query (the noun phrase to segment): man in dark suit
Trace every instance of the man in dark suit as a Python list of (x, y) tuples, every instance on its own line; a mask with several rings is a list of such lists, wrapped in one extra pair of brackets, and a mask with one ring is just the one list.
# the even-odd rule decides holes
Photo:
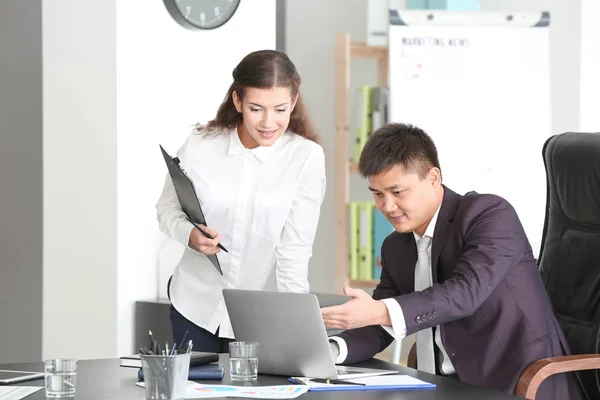
[[(418, 370), (455, 377), (464, 382), (514, 394), (518, 379), (529, 365), (542, 358), (569, 354), (569, 349), (554, 315), (527, 238), (516, 212), (507, 201), (495, 195), (471, 193), (461, 196), (443, 185), (437, 151), (431, 138), (419, 128), (402, 124), (388, 124), (374, 132), (367, 141), (360, 158), (359, 171), (368, 181), (377, 207), (396, 229), (386, 238), (381, 249), (382, 274), (372, 298), (362, 291), (345, 287), (345, 293), (353, 298), (343, 305), (322, 308), (322, 316), (327, 327), (347, 330), (331, 340), (338, 363), (352, 363), (370, 359), (394, 341), (416, 332)], [(581, 399), (575, 376), (569, 373), (554, 375), (545, 380), (538, 392), (537, 398), (547, 400)]]

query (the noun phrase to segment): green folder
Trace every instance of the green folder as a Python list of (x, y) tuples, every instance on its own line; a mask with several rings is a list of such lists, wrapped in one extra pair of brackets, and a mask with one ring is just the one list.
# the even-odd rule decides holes
[(359, 279), (364, 280), (369, 280), (373, 279), (373, 218), (374, 202), (359, 202), (359, 264), (358, 271)]
[(355, 111), (357, 118), (354, 137), (355, 141), (354, 146), (353, 161), (358, 163), (363, 148), (372, 130), (372, 122), (373, 88), (370, 86), (360, 86), (357, 88), (356, 101), (357, 106)]
[(350, 239), (349, 253), (350, 271), (350, 279), (359, 279), (359, 255), (358, 251), (359, 235), (359, 204), (356, 202), (351, 202), (349, 206), (350, 218), (350, 233), (349, 231)]

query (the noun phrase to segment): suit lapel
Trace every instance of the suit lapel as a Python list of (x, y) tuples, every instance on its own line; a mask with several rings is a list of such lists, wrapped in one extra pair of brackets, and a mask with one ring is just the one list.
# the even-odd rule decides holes
[(432, 277), (433, 283), (437, 283), (438, 262), (441, 251), (447, 241), (448, 231), (451, 223), (455, 216), (458, 204), (459, 195), (451, 190), (444, 186), (444, 196), (435, 227), (433, 238), (432, 257), (431, 263), (432, 267)]

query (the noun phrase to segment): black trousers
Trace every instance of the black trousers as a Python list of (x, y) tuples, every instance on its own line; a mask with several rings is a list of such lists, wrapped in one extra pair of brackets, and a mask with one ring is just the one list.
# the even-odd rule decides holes
[[(193, 351), (221, 353), (229, 353), (229, 343), (233, 341), (232, 339), (220, 338), (218, 335), (219, 329), (213, 334), (190, 321), (178, 312), (172, 304), (170, 307), (170, 319), (174, 342), (178, 345), (187, 331), (186, 342), (192, 339), (193, 347)], [(169, 279), (167, 292), (170, 299), (170, 287), (171, 279)]]

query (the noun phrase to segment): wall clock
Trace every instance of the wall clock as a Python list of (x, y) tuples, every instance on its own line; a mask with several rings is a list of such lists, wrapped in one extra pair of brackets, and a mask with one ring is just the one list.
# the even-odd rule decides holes
[(241, 0), (164, 0), (165, 5), (170, 14), (179, 24), (188, 29), (197, 30), (205, 30), (218, 28), (227, 22), (235, 13)]

